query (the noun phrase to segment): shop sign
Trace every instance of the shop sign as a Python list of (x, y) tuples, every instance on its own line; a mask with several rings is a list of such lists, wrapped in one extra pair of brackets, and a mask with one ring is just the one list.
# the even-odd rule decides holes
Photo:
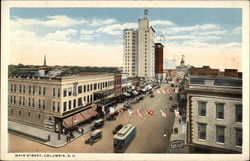
[(184, 146), (184, 140), (173, 140), (175, 141), (171, 141), (170, 144), (170, 148), (173, 149), (183, 148)]

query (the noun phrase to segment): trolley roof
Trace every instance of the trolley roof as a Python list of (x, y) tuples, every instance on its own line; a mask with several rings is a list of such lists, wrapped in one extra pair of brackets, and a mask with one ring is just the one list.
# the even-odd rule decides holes
[(130, 133), (135, 127), (133, 124), (129, 124), (125, 125), (122, 129), (120, 129), (114, 137), (116, 139), (123, 139), (129, 135)]

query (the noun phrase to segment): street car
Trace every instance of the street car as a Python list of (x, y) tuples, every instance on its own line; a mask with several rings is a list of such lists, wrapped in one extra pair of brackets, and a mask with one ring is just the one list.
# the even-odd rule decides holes
[(124, 125), (120, 124), (119, 125), (118, 124), (114, 130), (113, 131), (114, 136), (123, 126)]
[(96, 142), (100, 140), (102, 137), (102, 130), (98, 129), (96, 130), (94, 130), (91, 134), (90, 138), (86, 140), (85, 139), (85, 144), (89, 144), (92, 145)]
[(90, 127), (92, 131), (102, 127), (104, 124), (104, 120), (103, 119), (99, 119), (95, 121), (93, 126)]

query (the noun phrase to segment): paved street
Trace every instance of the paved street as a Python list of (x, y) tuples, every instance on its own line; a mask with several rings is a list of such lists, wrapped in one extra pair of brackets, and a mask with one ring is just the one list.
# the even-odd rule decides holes
[[(134, 124), (137, 128), (137, 133), (135, 139), (131, 143), (127, 149), (125, 153), (166, 153), (168, 150), (170, 133), (173, 125), (174, 117), (174, 113), (169, 111), (169, 107), (176, 101), (168, 99), (170, 94), (168, 92), (164, 93), (163, 92), (157, 93), (155, 90), (155, 97), (151, 98), (149, 95), (145, 97), (145, 99), (136, 104), (132, 105), (135, 115), (130, 116), (127, 111), (123, 114), (117, 117), (116, 121), (105, 121), (103, 129), (103, 136), (101, 140), (92, 145), (93, 146), (84, 144), (84, 141), (89, 138), (90, 132), (76, 139), (65, 146), (60, 148), (54, 148), (34, 142), (12, 134), (9, 134), (9, 152), (57, 152), (88, 153), (113, 153), (113, 137), (112, 130), (119, 124), (125, 124), (130, 123)], [(155, 112), (155, 116), (147, 116), (145, 111), (142, 112), (144, 116), (140, 118), (137, 114), (137, 109), (144, 110), (151, 109)], [(167, 117), (162, 117), (161, 114), (160, 109), (165, 110), (163, 109), (167, 108)], [(162, 84), (161, 91), (167, 86)], [(166, 133), (166, 137), (162, 136)]]

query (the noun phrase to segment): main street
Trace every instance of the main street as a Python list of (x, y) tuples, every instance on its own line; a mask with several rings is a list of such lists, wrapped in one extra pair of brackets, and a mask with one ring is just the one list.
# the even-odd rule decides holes
[[(67, 152), (72, 153), (113, 153), (113, 136), (112, 132), (115, 127), (119, 124), (124, 124), (130, 123), (134, 124), (137, 128), (137, 133), (135, 138), (127, 148), (126, 153), (167, 153), (169, 146), (169, 141), (174, 119), (174, 112), (170, 112), (169, 108), (176, 102), (176, 97), (174, 97), (174, 100), (169, 100), (169, 95), (175, 95), (175, 93), (161, 92), (165, 89), (170, 87), (167, 85), (163, 84), (160, 89), (160, 93), (157, 92), (157, 89), (154, 93), (155, 97), (150, 97), (150, 95), (147, 96), (137, 104), (133, 104), (132, 108), (135, 114), (130, 116), (127, 111), (123, 114), (117, 117), (116, 121), (105, 121), (103, 129), (103, 135), (102, 139), (97, 142), (91, 146), (91, 145), (84, 144), (84, 141), (90, 137), (90, 132), (87, 133), (74, 140), (65, 146), (58, 148), (54, 148), (34, 142), (12, 134), (9, 134), (9, 152), (59, 152), (63, 153)], [(146, 109), (150, 109), (154, 111), (154, 116), (147, 116), (145, 112)], [(167, 117), (162, 117), (160, 110), (165, 110), (163, 109), (167, 109)], [(143, 117), (139, 117), (137, 113), (138, 108), (142, 111)], [(164, 133), (166, 135), (164, 138)]]

